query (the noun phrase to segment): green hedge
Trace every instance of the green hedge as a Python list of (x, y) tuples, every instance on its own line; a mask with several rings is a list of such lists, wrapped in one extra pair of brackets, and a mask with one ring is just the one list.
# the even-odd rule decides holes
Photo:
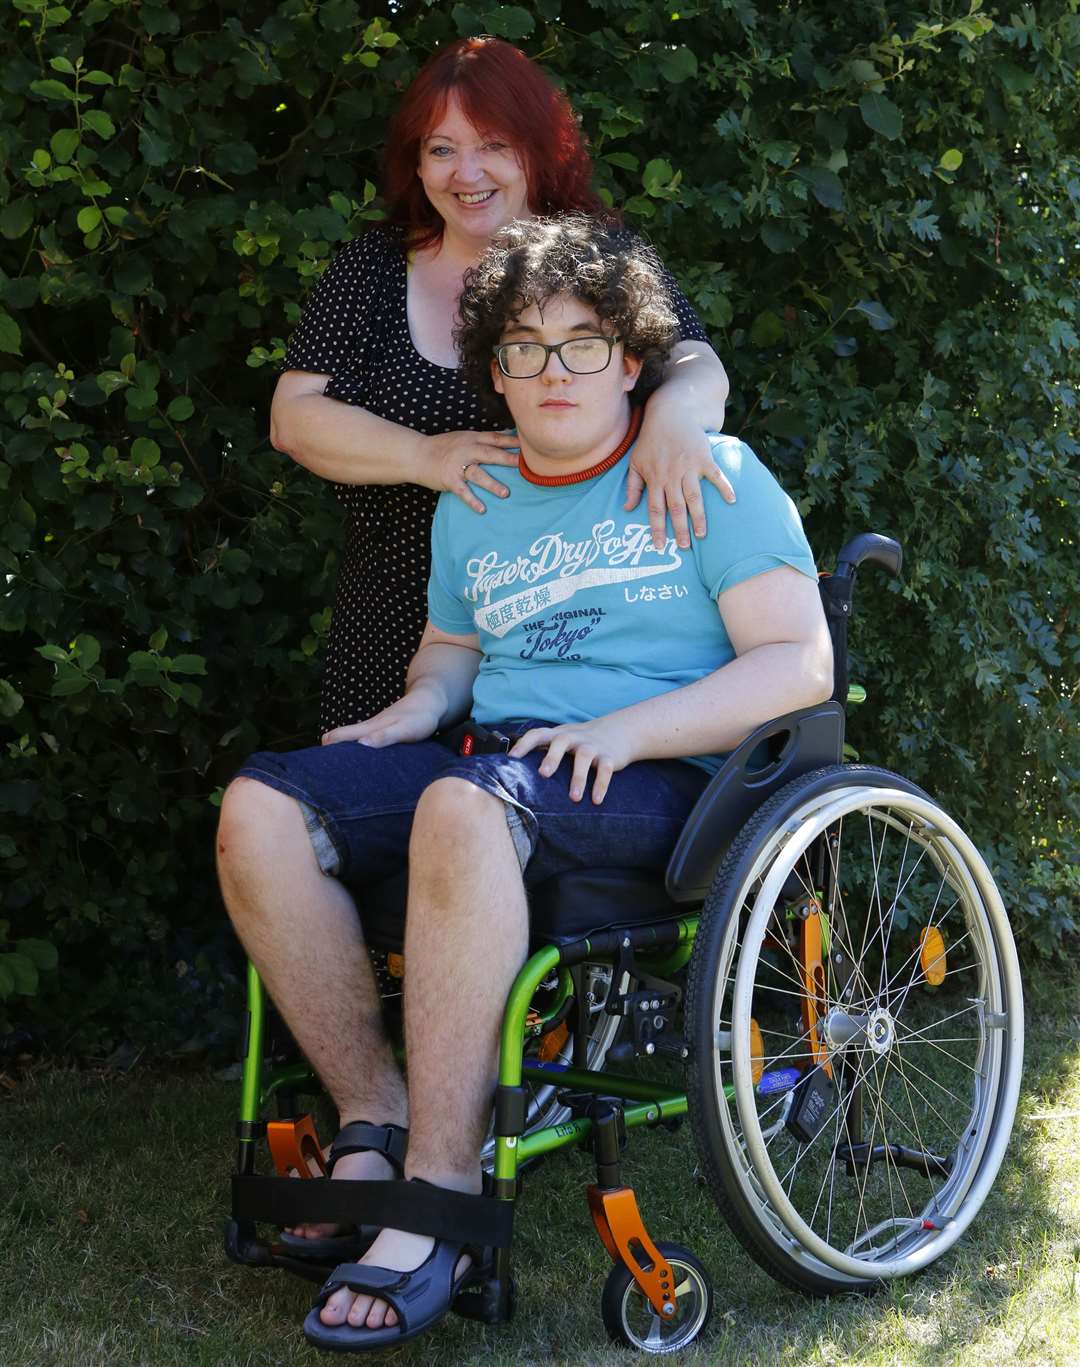
[(851, 722), (853, 745), (932, 788), (988, 850), (1024, 943), (1044, 955), (1063, 951), (1075, 929), (1078, 842), (1077, 613), (1077, 244), (1080, 240), (1076, 0), (1013, 9), (963, 3), (752, 4), (749, 0), (536, 0), (530, 7), (304, 0), (246, 3), (15, 0), (6, 16), (0, 98), (0, 564), (3, 901), (0, 916), (0, 1030), (28, 1031), (57, 1047), (101, 1050), (117, 1040), (196, 1047), (221, 1024), (230, 960), (212, 873), (213, 797), (248, 750), (310, 740), (340, 536), (339, 515), (324, 486), (268, 447), (267, 411), (276, 365), (310, 284), (339, 245), (379, 216), (378, 159), (389, 112), (418, 65), (437, 45), (462, 33), (492, 31), (518, 41), (569, 89), (597, 155), (599, 186), (658, 244), (696, 303), (733, 378), (729, 426), (761, 450), (800, 504), (823, 562), (851, 531), (872, 528), (900, 536), (907, 552), (903, 584), (864, 575), (854, 653), (872, 700)]

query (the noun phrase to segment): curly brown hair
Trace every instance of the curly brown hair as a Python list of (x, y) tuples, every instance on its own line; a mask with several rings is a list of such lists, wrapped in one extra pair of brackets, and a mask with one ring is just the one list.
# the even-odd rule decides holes
[(557, 295), (569, 295), (593, 307), (601, 321), (622, 338), (625, 350), (644, 362), (630, 399), (641, 405), (660, 382), (664, 364), (679, 335), (677, 319), (671, 307), (659, 259), (649, 246), (609, 222), (576, 213), (510, 223), (500, 231), (475, 267), (466, 274), (454, 336), (464, 376), (504, 421), (510, 416), (502, 396), (495, 393), (491, 373), (492, 352), (509, 324), (535, 303), (541, 307)]

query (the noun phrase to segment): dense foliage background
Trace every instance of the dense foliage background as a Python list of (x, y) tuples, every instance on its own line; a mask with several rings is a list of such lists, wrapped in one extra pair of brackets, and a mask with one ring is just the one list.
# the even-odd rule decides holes
[(863, 576), (853, 654), (872, 701), (851, 720), (853, 745), (930, 787), (968, 826), (990, 856), (1023, 943), (1043, 955), (1063, 951), (1076, 927), (1080, 746), (1075, 704), (1078, 656), (1077, 244), (1080, 240), (1080, 21), (1075, 0), (1012, 8), (974, 2), (753, 4), (750, 0), (537, 0), (525, 7), (348, 0), (94, 1), (77, 6), (18, 0), (5, 8), (0, 99), (0, 712), (5, 757), (0, 785), (0, 1036), (98, 1052), (121, 1040), (197, 1048), (223, 1024), (231, 958), (212, 875), (213, 796), (249, 749), (309, 741), (339, 541), (339, 514), (325, 487), (268, 447), (267, 410), (278, 358), (310, 284), (338, 246), (375, 217), (382, 133), (399, 92), (437, 44), (472, 31), (513, 38), (567, 87), (593, 144), (600, 186), (659, 247), (699, 308), (734, 381), (728, 427), (760, 449), (799, 501), (824, 564), (850, 532), (870, 527), (901, 537), (907, 554), (903, 583)]

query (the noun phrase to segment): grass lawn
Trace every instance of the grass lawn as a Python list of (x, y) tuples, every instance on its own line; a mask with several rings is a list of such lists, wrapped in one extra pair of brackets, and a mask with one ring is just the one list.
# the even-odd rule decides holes
[[(321, 1360), (299, 1331), (312, 1289), (280, 1272), (236, 1268), (221, 1248), (238, 1088), (203, 1075), (144, 1068), (123, 1075), (34, 1067), (0, 1086), (0, 1358), (5, 1367), (93, 1367), (102, 1364), (236, 1367)], [(1028, 986), (1028, 1040), (1024, 1089), (1009, 1156), (993, 1194), (963, 1242), (922, 1276), (866, 1297), (811, 1302), (780, 1288), (742, 1254), (698, 1180), (688, 1126), (675, 1135), (635, 1132), (625, 1166), (653, 1238), (676, 1240), (696, 1250), (715, 1280), (716, 1312), (704, 1343), (681, 1358), (688, 1363), (803, 1364), (1080, 1364), (1080, 981)], [(516, 1228), (517, 1315), (511, 1325), (490, 1329), (451, 1316), (434, 1333), (379, 1359), (392, 1364), (626, 1364), (632, 1357), (608, 1343), (599, 1314), (600, 1291), (610, 1264), (588, 1220), (583, 1188), (595, 1177), (588, 1155), (576, 1153), (554, 1157), (527, 1177)]]

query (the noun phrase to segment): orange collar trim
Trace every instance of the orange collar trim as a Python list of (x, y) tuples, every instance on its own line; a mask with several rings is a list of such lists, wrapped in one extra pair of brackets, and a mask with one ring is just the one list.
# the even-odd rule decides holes
[(548, 476), (539, 474), (530, 469), (525, 460), (524, 455), (519, 456), (519, 473), (529, 483), (540, 486), (557, 487), (565, 487), (592, 479), (606, 472), (619, 462), (636, 439), (642, 422), (642, 408), (636, 407), (632, 409), (630, 424), (625, 436), (616, 449), (608, 456), (586, 470), (570, 474)]

